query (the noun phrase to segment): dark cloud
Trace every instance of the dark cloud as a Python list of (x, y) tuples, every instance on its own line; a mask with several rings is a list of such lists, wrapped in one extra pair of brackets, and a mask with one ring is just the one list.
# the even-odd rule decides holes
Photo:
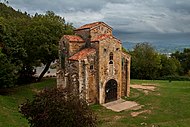
[[(157, 33), (164, 34), (168, 33), (179, 34), (183, 34), (190, 33), (190, 4), (189, 0), (77, 0), (56, 0), (52, 1), (48, 0), (9, 0), (10, 5), (17, 9), (28, 12), (32, 14), (36, 12), (41, 13), (45, 13), (45, 11), (50, 10), (54, 11), (55, 13), (65, 17), (66, 21), (71, 22), (77, 27), (84, 24), (97, 21), (103, 21), (107, 23), (115, 29), (116, 33), (124, 33), (131, 36), (128, 37), (134, 38), (136, 35), (148, 36), (148, 34), (136, 34), (139, 33)], [(162, 37), (166, 38), (165, 36)]]

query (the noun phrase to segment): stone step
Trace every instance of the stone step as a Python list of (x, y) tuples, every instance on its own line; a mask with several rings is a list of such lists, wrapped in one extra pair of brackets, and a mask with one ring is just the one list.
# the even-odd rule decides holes
[(138, 105), (139, 107), (140, 105), (139, 104), (133, 101), (126, 101), (122, 99), (120, 99), (118, 100), (104, 104), (102, 105), (108, 109), (110, 109), (116, 112), (119, 112), (124, 110), (128, 110), (139, 109)]
[(118, 99), (118, 100), (110, 102), (103, 104), (104, 107), (108, 107), (116, 104), (118, 104), (126, 101), (122, 99)]

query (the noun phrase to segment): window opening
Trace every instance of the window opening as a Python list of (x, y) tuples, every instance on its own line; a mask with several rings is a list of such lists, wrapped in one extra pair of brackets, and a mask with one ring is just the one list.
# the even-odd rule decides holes
[(113, 60), (113, 53), (111, 51), (110, 55), (109, 59), (110, 57), (110, 60)]

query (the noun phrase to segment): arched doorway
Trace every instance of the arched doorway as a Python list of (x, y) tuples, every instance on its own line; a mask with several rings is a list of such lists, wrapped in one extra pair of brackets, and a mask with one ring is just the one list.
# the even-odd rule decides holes
[(110, 102), (116, 100), (117, 100), (117, 81), (113, 79), (112, 79), (108, 81), (105, 86), (105, 103)]

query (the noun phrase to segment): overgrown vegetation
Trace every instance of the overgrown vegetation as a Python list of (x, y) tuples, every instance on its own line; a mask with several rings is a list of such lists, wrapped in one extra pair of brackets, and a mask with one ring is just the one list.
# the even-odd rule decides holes
[[(7, 68), (9, 71), (3, 71), (0, 76), (0, 77), (4, 77), (0, 79), (1, 80), (9, 80), (8, 77), (11, 78), (11, 82), (5, 82), (0, 84), (0, 88), (4, 87), (8, 87), (14, 85), (15, 81), (17, 84), (28, 83), (32, 81), (34, 73), (34, 67), (39, 65), (42, 63), (46, 66), (42, 74), (37, 78), (39, 82), (43, 76), (49, 68), (51, 62), (58, 58), (58, 42), (60, 38), (64, 34), (73, 34), (73, 28), (72, 24), (65, 22), (64, 18), (57, 15), (51, 11), (47, 11), (46, 14), (37, 14), (37, 13), (33, 16), (31, 16), (26, 13), (22, 13), (11, 8), (0, 2), (0, 51), (1, 57), (4, 57), (8, 61)], [(4, 64), (1, 61), (0, 64)], [(6, 65), (0, 65), (1, 67)]]
[(44, 89), (45, 88), (50, 88), (55, 87), (56, 83), (56, 79), (52, 78), (50, 79), (44, 79), (40, 82), (27, 85), (23, 86), (16, 87), (7, 89), (0, 89), (0, 127), (27, 127), (29, 126), (27, 120), (24, 118), (22, 116), (19, 112), (19, 105), (23, 103), (24, 102), (26, 98), (32, 100), (34, 94), (39, 91)]
[(29, 122), (30, 126), (33, 127), (95, 127), (96, 125), (96, 117), (87, 104), (87, 102), (83, 99), (76, 95), (74, 95), (65, 90), (61, 89), (53, 88), (55, 89), (45, 89), (36, 95), (35, 95), (33, 100), (32, 101), (28, 100), (20, 106), (20, 111)]
[[(133, 51), (130, 52), (132, 58), (131, 71), (131, 77), (134, 79), (167, 79), (171, 76), (170, 80), (187, 80), (189, 77), (190, 68), (189, 64), (190, 60), (190, 50), (188, 49), (184, 49), (184, 52), (178, 52), (174, 53), (169, 57), (163, 54), (159, 54), (149, 43), (140, 43), (135, 46)], [(183, 77), (187, 76), (186, 77), (186, 78)]]

